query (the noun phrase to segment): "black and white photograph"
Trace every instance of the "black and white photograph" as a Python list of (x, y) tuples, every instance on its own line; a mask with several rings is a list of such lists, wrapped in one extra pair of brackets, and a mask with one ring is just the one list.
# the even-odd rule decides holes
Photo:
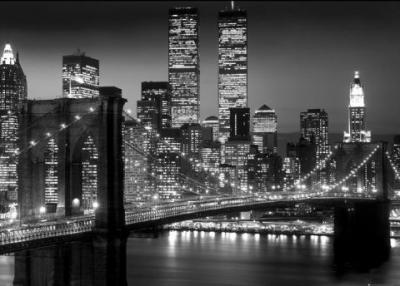
[(0, 2), (0, 286), (400, 286), (400, 2), (391, 1), (8, 1)]

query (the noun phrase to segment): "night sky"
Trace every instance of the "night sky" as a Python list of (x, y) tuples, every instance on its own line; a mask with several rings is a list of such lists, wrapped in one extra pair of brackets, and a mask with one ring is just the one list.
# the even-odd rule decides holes
[[(299, 113), (308, 108), (325, 108), (329, 114), (330, 132), (342, 132), (347, 127), (347, 110), (349, 89), (354, 70), (359, 70), (366, 95), (367, 113), (367, 127), (374, 133), (400, 133), (399, 107), (400, 71), (400, 2), (244, 2), (236, 1), (236, 5), (248, 11), (249, 91), (249, 105), (252, 111), (265, 103), (277, 111), (279, 132), (294, 132), (299, 130)], [(27, 76), (29, 98), (52, 98), (60, 96), (62, 56), (73, 53), (78, 47), (89, 56), (100, 59), (100, 85), (114, 85), (123, 89), (123, 96), (128, 99), (127, 107), (136, 110), (136, 101), (140, 96), (140, 82), (145, 81), (167, 81), (167, 54), (168, 8), (176, 6), (193, 6), (200, 9), (200, 40), (201, 118), (217, 114), (217, 12), (230, 4), (228, 1), (218, 2), (72, 2), (0, 3), (0, 44), (11, 43), (14, 49), (19, 51), (22, 66)]]

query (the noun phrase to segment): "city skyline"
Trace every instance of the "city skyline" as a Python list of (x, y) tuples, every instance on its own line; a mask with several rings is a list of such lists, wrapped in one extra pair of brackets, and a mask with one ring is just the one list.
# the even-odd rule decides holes
[[(236, 2), (236, 6), (247, 10), (249, 25), (249, 86), (248, 101), (252, 112), (264, 104), (276, 110), (278, 118), (278, 132), (299, 132), (298, 117), (300, 112), (309, 108), (324, 108), (330, 116), (330, 132), (341, 133), (346, 130), (347, 122), (348, 93), (353, 72), (359, 70), (363, 78), (367, 108), (367, 125), (373, 134), (396, 133), (395, 105), (391, 104), (396, 98), (396, 64), (400, 59), (396, 51), (400, 49), (400, 43), (394, 38), (399, 29), (397, 17), (400, 13), (400, 5), (393, 3), (376, 4), (372, 3), (308, 3), (301, 5), (294, 3), (276, 3)], [(126, 11), (117, 13), (116, 6), (111, 3), (101, 3), (95, 8), (88, 4), (82, 4), (79, 13), (84, 13), (90, 7), (100, 20), (93, 19), (86, 25), (80, 21), (70, 24), (56, 23), (56, 17), (50, 16), (48, 20), (41, 19), (29, 27), (30, 16), (24, 11), (13, 19), (6, 15), (1, 20), (0, 38), (5, 42), (11, 42), (13, 48), (20, 53), (21, 62), (28, 78), (28, 98), (53, 98), (61, 95), (60, 78), (62, 56), (73, 52), (79, 46), (87, 55), (100, 60), (100, 80), (103, 86), (112, 83), (122, 88), (124, 96), (129, 100), (127, 107), (134, 111), (136, 102), (140, 97), (140, 82), (145, 81), (166, 81), (168, 77), (167, 69), (168, 25), (168, 9), (177, 6), (190, 6), (198, 8), (200, 17), (200, 89), (201, 119), (217, 114), (217, 56), (218, 50), (217, 13), (230, 5), (229, 1), (211, 2), (179, 2), (159, 3), (146, 10), (146, 17), (131, 11), (144, 9), (150, 5), (142, 2), (126, 3)], [(40, 9), (43, 4), (37, 3), (31, 8), (40, 15), (57, 11), (63, 15), (74, 8), (75, 3), (66, 3), (56, 6), (46, 4), (47, 10)], [(114, 11), (113, 19), (120, 17), (107, 29), (108, 20), (104, 18), (106, 10)], [(26, 35), (34, 29), (37, 41), (28, 44)], [(146, 23), (153, 33), (144, 33), (138, 29)], [(63, 30), (63, 40), (54, 35), (58, 29)], [(133, 13), (131, 18), (123, 17), (129, 11)], [(44, 83), (48, 88), (44, 92), (41, 87)], [(7, 3), (7, 7), (22, 5)], [(304, 31), (306, 36), (298, 38)], [(319, 27), (313, 24), (318, 20)], [(124, 28), (115, 30), (118, 25)], [(302, 100), (293, 100), (296, 96)], [(332, 46), (333, 40), (338, 45)]]

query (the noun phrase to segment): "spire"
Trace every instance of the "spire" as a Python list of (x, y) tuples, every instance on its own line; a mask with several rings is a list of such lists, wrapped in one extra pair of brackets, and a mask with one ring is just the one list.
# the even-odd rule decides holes
[(361, 85), (359, 73), (359, 71), (355, 71), (354, 74), (354, 78), (353, 83), (356, 84)]
[(6, 64), (13, 65), (15, 64), (15, 60), (13, 52), (10, 44), (8, 43), (6, 43), (0, 62), (0, 64)]
[(234, 10), (235, 8), (234, 1), (231, 1), (231, 10)]

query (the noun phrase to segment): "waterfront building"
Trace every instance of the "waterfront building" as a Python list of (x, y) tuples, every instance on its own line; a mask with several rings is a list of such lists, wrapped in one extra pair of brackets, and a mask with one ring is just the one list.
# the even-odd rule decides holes
[(252, 143), (258, 146), (259, 152), (264, 153), (272, 152), (275, 153), (277, 152), (277, 116), (274, 110), (267, 106), (268, 105), (263, 105), (256, 111), (252, 119)]
[[(14, 57), (14, 53), (10, 44), (6, 44), (0, 60), (0, 204), (2, 207), (7, 206), (11, 202), (17, 202), (17, 167), (18, 157), (16, 154), (18, 151), (18, 144), (17, 146), (19, 125), (18, 116), (18, 111), (20, 107), (25, 101), (27, 97), (27, 84), (26, 77), (20, 64), (18, 53)], [(53, 197), (53, 193), (54, 189), (52, 189), (46, 185), (45, 188), (47, 191), (47, 198)]]
[(219, 112), (218, 116), (219, 122), (219, 136), (221, 141), (226, 141), (230, 134), (230, 109), (247, 107), (248, 101), (248, 76), (247, 25), (247, 11), (236, 8), (232, 5), (230, 8), (219, 12), (218, 17), (218, 98)]
[(364, 96), (364, 92), (363, 87), (360, 80), (359, 72), (355, 70), (353, 81), (350, 88), (350, 100), (348, 108), (348, 131), (344, 133), (344, 142), (371, 142), (371, 132), (366, 129), (366, 108)]
[(75, 54), (71, 55), (63, 56), (62, 77), (62, 91), (64, 97), (73, 98), (88, 98), (92, 97), (99, 96), (99, 61), (96, 59), (87, 56), (83, 53), (78, 50)]
[(178, 7), (169, 10), (168, 47), (168, 78), (171, 88), (171, 96), (172, 106), (171, 110), (172, 122), (172, 127), (177, 128), (181, 127), (184, 123), (199, 123), (200, 117), (200, 89), (199, 48), (199, 17), (197, 8), (187, 7)]

